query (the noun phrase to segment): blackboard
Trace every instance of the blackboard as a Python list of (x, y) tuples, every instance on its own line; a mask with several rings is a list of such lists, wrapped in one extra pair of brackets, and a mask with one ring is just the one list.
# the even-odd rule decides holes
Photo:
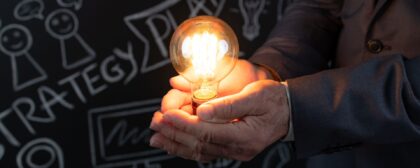
[(171, 36), (177, 25), (187, 18), (199, 15), (216, 15), (231, 25), (237, 34), (240, 42), (241, 58), (248, 58), (264, 42), (277, 19), (281, 18), (277, 13), (277, 5), (281, 11), (290, 0), (142, 0), (122, 1), (100, 0), (1, 0), (0, 6), (0, 101), (0, 167), (11, 167), (28, 168), (43, 167), (47, 168), (128, 167), (132, 168), (195, 167), (205, 168), (212, 167), (281, 167), (290, 156), (287, 155), (287, 146), (283, 144), (276, 144), (250, 162), (242, 162), (224, 159), (205, 164), (180, 159), (148, 146), (148, 138), (151, 133), (148, 128), (152, 113), (159, 108), (161, 98), (170, 88), (167, 80), (176, 74), (169, 61), (167, 48)]

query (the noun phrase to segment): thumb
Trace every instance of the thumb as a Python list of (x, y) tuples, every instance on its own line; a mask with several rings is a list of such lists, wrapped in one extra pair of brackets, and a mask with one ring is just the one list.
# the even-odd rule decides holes
[(172, 77), (170, 80), (170, 84), (172, 87), (172, 88), (183, 91), (184, 92), (189, 92), (191, 91), (190, 84), (185, 78), (179, 75), (178, 76)]
[(230, 122), (236, 119), (251, 115), (253, 106), (254, 106), (247, 95), (249, 94), (243, 90), (242, 92), (236, 94), (223, 97), (212, 100), (201, 105), (197, 109), (197, 115), (201, 120), (209, 122), (218, 123), (225, 123)]

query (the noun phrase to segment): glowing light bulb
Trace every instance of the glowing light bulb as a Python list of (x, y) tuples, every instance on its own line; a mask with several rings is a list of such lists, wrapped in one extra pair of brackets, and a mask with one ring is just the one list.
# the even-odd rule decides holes
[(217, 91), (220, 81), (226, 77), (231, 72), (235, 65), (238, 58), (238, 53), (239, 47), (237, 38), (231, 27), (221, 20), (212, 16), (198, 16), (184, 21), (176, 30), (171, 40), (170, 47), (170, 57), (175, 70), (188, 81), (191, 83), (193, 106), (193, 108), (209, 100), (217, 97)]

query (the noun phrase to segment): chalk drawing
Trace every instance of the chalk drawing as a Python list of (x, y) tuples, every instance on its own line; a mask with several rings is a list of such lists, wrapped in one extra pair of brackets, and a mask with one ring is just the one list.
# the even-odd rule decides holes
[[(27, 131), (33, 135), (36, 135), (36, 132), (32, 125), (30, 121), (39, 122), (44, 122), (51, 116), (35, 116), (34, 114), (36, 110), (35, 102), (29, 97), (20, 97), (14, 101), (9, 109), (5, 110), (0, 113), (0, 132), (4, 137), (12, 146), (18, 147), (22, 146), (18, 139), (13, 134), (20, 134), (25, 133), (18, 129), (16, 121), (10, 122), (12, 121), (7, 121), (7, 117), (10, 117), (11, 119), (15, 119), (15, 117), (11, 117), (15, 114), (23, 125), (24, 125)], [(10, 129), (4, 124), (13, 123), (13, 125), (11, 125), (12, 129)], [(54, 98), (52, 101), (48, 101), (47, 103), (52, 103), (56, 101)], [(50, 94), (49, 96), (53, 97), (55, 96)]]
[[(64, 168), (64, 156), (60, 146), (55, 142), (49, 138), (40, 138), (31, 141), (21, 148), (18, 154), (17, 153), (16, 161), (19, 168)], [(50, 158), (46, 161), (42, 160), (41, 164), (37, 158), (42, 158), (46, 157)], [(44, 157), (36, 156), (38, 155), (42, 155)]]
[[(204, 12), (206, 15), (210, 15), (219, 16), (220, 14), (220, 13), (224, 7), (226, 0), (188, 0), (186, 1), (191, 12), (189, 17), (193, 17), (198, 15), (200, 11)], [(210, 3), (211, 5), (212, 6), (216, 8), (216, 10), (211, 10), (208, 6), (210, 5), (206, 5), (206, 3)]]
[(265, 4), (266, 0), (239, 0), (239, 7), (244, 20), (244, 24), (242, 28), (243, 32), (243, 36), (247, 39), (251, 41), (258, 37), (260, 32), (260, 26), (259, 19), (261, 14), (264, 9)]
[(14, 12), (14, 17), (19, 20), (24, 21), (26, 21), (34, 18), (42, 20), (44, 17), (42, 13), (44, 10), (44, 2), (41, 0), (23, 0), (15, 7)]
[(100, 79), (100, 75), (96, 74), (94, 76), (90, 76), (89, 73), (90, 72), (92, 72), (97, 67), (97, 63), (93, 63), (84, 69), (82, 73), (82, 77), (84, 80), (90, 94), (90, 95), (94, 96), (102, 92), (108, 88), (108, 86), (104, 84), (103, 84), (99, 86), (95, 86), (94, 83), (98, 82)]
[[(166, 11), (166, 15), (164, 14), (158, 14), (150, 16), (145, 22), (150, 29), (150, 30), (159, 49), (163, 57), (167, 58), (169, 56), (168, 54), (167, 47), (164, 42), (164, 39), (166, 39), (170, 37), (172, 30), (174, 30), (177, 26), (174, 19), (172, 15), (173, 14), (168, 11)], [(165, 33), (160, 34), (158, 30), (159, 27), (155, 26), (155, 22), (161, 20), (165, 25), (164, 27), (166, 28), (164, 32)]]
[(152, 164), (147, 161), (146, 161), (144, 165), (145, 168), (162, 168), (162, 166), (158, 163), (154, 163)]
[(118, 146), (122, 146), (127, 143), (136, 144), (143, 140), (147, 140), (147, 137), (151, 134), (151, 130), (150, 129), (146, 129), (142, 131), (141, 131), (139, 127), (136, 127), (130, 130), (127, 130), (128, 125), (126, 120), (120, 120), (113, 128), (110, 132), (106, 138), (105, 143), (106, 145), (110, 145), (114, 139), (116, 139)]
[(80, 10), (82, 6), (83, 0), (57, 0), (57, 2), (60, 6), (65, 7), (74, 7), (76, 11), (77, 10)]
[[(134, 56), (133, 49), (131, 42), (128, 42), (127, 45), (127, 51), (125, 52), (118, 48), (115, 48), (113, 51), (115, 56), (122, 59), (130, 61), (132, 68), (132, 70), (124, 81), (124, 84), (127, 84), (135, 78), (138, 73), (138, 66), (136, 60)], [(101, 68), (101, 73), (103, 74), (107, 74), (104, 68)], [(103, 75), (107, 77), (110, 79), (110, 76), (108, 75)], [(112, 69), (115, 70), (115, 68)], [(119, 81), (118, 79), (117, 81)]]
[(16, 138), (3, 123), (3, 119), (7, 116), (12, 113), (12, 110), (10, 109), (8, 109), (0, 113), (0, 131), (4, 136), (9, 143), (17, 147), (21, 145), (19, 141)]
[[(168, 12), (165, 13), (169, 16), (167, 17), (162, 17), (161, 14), (153, 17), (152, 18), (148, 18), (163, 11), (179, 2), (181, 0), (165, 0), (165, 1), (144, 11), (127, 16), (124, 19), (125, 23), (128, 27), (135, 35), (145, 45), (144, 50), (142, 64), (140, 69), (141, 73), (146, 73), (155, 70), (164, 66), (170, 63), (168, 56), (166, 47), (161, 41), (158, 37), (158, 32), (156, 26), (150, 27), (153, 19), (162, 19), (169, 30), (168, 24), (174, 26), (174, 22), (168, 20), (173, 20), (172, 15)], [(151, 31), (157, 42), (156, 42), (158, 46), (163, 57), (162, 60), (152, 65), (149, 65), (150, 49), (151, 45), (149, 41), (142, 33), (140, 28), (136, 27), (133, 22), (139, 20), (143, 19), (147, 19), (146, 23), (147, 23), (151, 30)], [(169, 35), (166, 30), (164, 35)]]
[(60, 93), (55, 92), (54, 90), (49, 87), (45, 86), (42, 86), (38, 88), (38, 92), (41, 103), (42, 101), (42, 105), (41, 109), (46, 111), (47, 115), (49, 116), (42, 119), (40, 118), (36, 119), (40, 122), (48, 123), (50, 122), (54, 122), (56, 119), (55, 113), (52, 109), (52, 107), (58, 104), (70, 110), (74, 109), (74, 105), (68, 102), (65, 98), (69, 92), (65, 91), (64, 91)]
[[(92, 60), (96, 57), (96, 53), (85, 41), (78, 33), (79, 21), (76, 15), (71, 11), (67, 9), (57, 9), (49, 14), (45, 22), (45, 26), (48, 33), (53, 37), (59, 40), (62, 59), (62, 64), (63, 68), (68, 69), (73, 69), (85, 64)], [(85, 55), (81, 58), (77, 60), (70, 61), (72, 56), (68, 54), (67, 46), (69, 42), (79, 43), (77, 46), (81, 46), (80, 50), (85, 51), (87, 55)]]
[[(147, 73), (162, 67), (170, 63), (167, 42), (171, 35), (178, 25), (170, 9), (170, 8), (183, 1), (177, 0), (166, 0), (146, 10), (123, 17), (125, 22), (128, 27), (135, 35), (145, 45), (144, 50), (142, 64), (140, 69), (141, 73)], [(219, 15), (224, 7), (226, 0), (186, 0), (190, 13), (190, 17), (192, 17), (202, 13), (210, 15)], [(154, 56), (162, 56), (157, 63), (150, 63), (151, 54), (151, 47), (156, 47), (160, 54)], [(145, 23), (145, 27), (135, 26), (139, 22)], [(145, 35), (152, 35), (152, 39), (146, 37)], [(154, 45), (148, 40), (152, 40), (156, 43)], [(149, 31), (151, 32), (144, 32)]]
[(218, 159), (209, 163), (202, 163), (198, 162), (198, 164), (199, 168), (237, 168), (242, 164), (240, 163), (242, 162), (233, 160), (227, 159)]
[(28, 108), (24, 108), (28, 110), (27, 114), (32, 114), (35, 110), (35, 104), (32, 99), (25, 97), (21, 97), (13, 102), (12, 107), (13, 111), (16, 112), (16, 113), (21, 120), (22, 122), (31, 134), (35, 134), (36, 133), (34, 129), (27, 119), (24, 114), (24, 111), (21, 110), (21, 106), (24, 105), (28, 106)]
[[(30, 48), (32, 47), (33, 41), (32, 36), (28, 28), (22, 25), (18, 24), (11, 24), (6, 26), (0, 30), (0, 51), (1, 51), (10, 57), (12, 69), (12, 75), (13, 79), (12, 81), (14, 90), (18, 91), (40, 82), (47, 79), (47, 74), (43, 69), (32, 57), (29, 53)], [(25, 62), (29, 62), (30, 66), (23, 67), (19, 65)], [(31, 72), (31, 75), (24, 74), (26, 75), (20, 74), (24, 72)], [(28, 79), (22, 79), (24, 75), (26, 77), (30, 76)]]
[(174, 156), (167, 155), (164, 151), (150, 147), (148, 142), (151, 135), (152, 134), (148, 127), (153, 114), (159, 107), (161, 99), (151, 99), (149, 100), (139, 101), (122, 104), (103, 107), (93, 109), (88, 112), (89, 136), (91, 150), (92, 166), (98, 168), (124, 166), (129, 166), (138, 167), (135, 165), (142, 165), (151, 168), (161, 166), (158, 164), (150, 164), (150, 162), (160, 161), (174, 158)]
[(263, 161), (263, 165), (262, 168), (283, 168), (291, 159), (291, 148), (290, 144), (284, 143), (279, 143), (279, 144), (273, 147), (267, 154)]
[(5, 148), (3, 144), (0, 144), (0, 159), (1, 161), (5, 153)]

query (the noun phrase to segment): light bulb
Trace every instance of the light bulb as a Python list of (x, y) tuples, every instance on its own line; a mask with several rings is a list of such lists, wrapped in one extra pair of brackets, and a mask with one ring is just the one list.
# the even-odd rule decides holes
[(188, 81), (191, 83), (192, 103), (194, 111), (197, 106), (207, 101), (217, 97), (217, 92), (220, 81), (226, 77), (233, 69), (237, 61), (239, 46), (237, 38), (230, 26), (223, 21), (213, 16), (198, 16), (185, 21), (177, 28), (172, 37), (170, 44), (170, 55), (171, 61), (176, 71)]

